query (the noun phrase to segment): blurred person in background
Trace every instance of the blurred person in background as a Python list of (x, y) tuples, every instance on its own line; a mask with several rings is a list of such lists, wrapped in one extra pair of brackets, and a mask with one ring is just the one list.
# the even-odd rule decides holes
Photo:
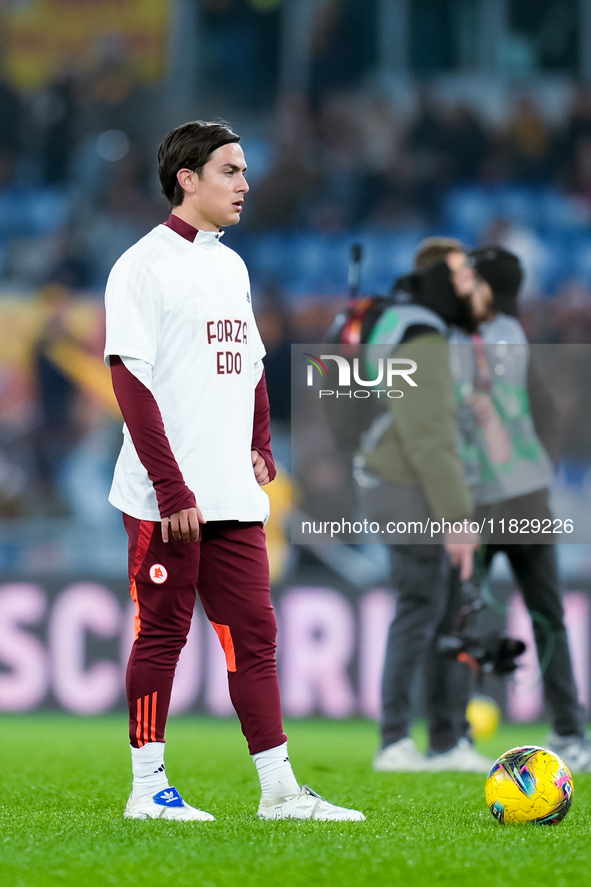
[[(153, 197), (151, 185), (152, 171), (149, 167), (145, 151), (137, 144), (129, 141), (123, 132), (119, 132), (125, 153), (117, 162), (101, 161), (99, 167), (88, 173), (89, 200), (78, 198), (68, 225), (68, 230), (65, 242), (68, 264), (72, 270), (80, 269), (91, 287), (103, 287), (112, 266), (122, 253), (157, 224), (162, 214), (162, 201)], [(84, 152), (78, 157), (77, 167), (85, 157)], [(81, 176), (82, 170), (78, 168), (77, 176)]]
[[(450, 325), (460, 325), (471, 331), (474, 325), (466, 295), (474, 285), (464, 246), (454, 239), (433, 238), (421, 243), (415, 259), (416, 272), (397, 281), (394, 292), (396, 303), (379, 317), (368, 344), (396, 346), (396, 358), (414, 358), (418, 364), (414, 376), (421, 399), (408, 397), (394, 401), (395, 407), (378, 416), (363, 437), (361, 451), (354, 459), (354, 474), (364, 512), (383, 526), (390, 521), (464, 520), (472, 514), (472, 499), (456, 449), (455, 397), (447, 339)], [(465, 665), (436, 653), (434, 642), (439, 633), (449, 631), (460, 602), (460, 583), (471, 576), (476, 537), (469, 537), (462, 543), (445, 538), (423, 545), (420, 537), (409, 535), (389, 547), (393, 583), (398, 591), (396, 615), (389, 630), (382, 682), (381, 748), (372, 764), (377, 771), (460, 770), (486, 773), (491, 763), (474, 749), (467, 737), (465, 710), (468, 700), (462, 695), (463, 723), (457, 723), (455, 698), (467, 692)], [(429, 746), (428, 758), (419, 753), (411, 737), (411, 690), (420, 666), (424, 666)]]
[(22, 149), (22, 128), (24, 116), (23, 103), (18, 94), (6, 80), (0, 76), (0, 187), (5, 186), (11, 183), (15, 174), (19, 157)]
[(67, 326), (67, 315), (72, 303), (71, 294), (67, 288), (59, 284), (51, 284), (41, 291), (38, 298), (38, 307), (46, 318), (33, 352), (33, 363), (36, 377), (38, 400), (38, 420), (32, 434), (37, 473), (37, 487), (33, 499), (35, 508), (43, 514), (54, 515), (69, 514), (69, 509), (63, 492), (63, 476), (66, 460), (78, 441), (81, 433), (78, 411), (78, 394), (76, 386), (63, 370), (51, 357), (52, 345), (72, 339)]
[(31, 103), (32, 135), (40, 155), (41, 174), (44, 182), (48, 185), (60, 185), (67, 183), (71, 172), (70, 164), (75, 142), (75, 126), (78, 109), (77, 98), (77, 84), (73, 75), (65, 72), (36, 93)]
[[(530, 359), (530, 349), (518, 318), (518, 297), (523, 275), (519, 257), (501, 247), (491, 246), (475, 250), (469, 255), (477, 277), (471, 299), (473, 313), (480, 323), (476, 334), (455, 328), (450, 337), (454, 377), (459, 395), (458, 423), (462, 436), (461, 453), (476, 508), (476, 520), (493, 520), (495, 528), (503, 518), (508, 526), (511, 519), (543, 522), (552, 518), (548, 500), (554, 469), (547, 451), (557, 460), (559, 454), (556, 409)], [(563, 612), (555, 544), (546, 544), (548, 537), (530, 532), (526, 544), (500, 539), (495, 532), (484, 534), (477, 558), (477, 572), (485, 580), (497, 553), (504, 552), (532, 619), (546, 702), (554, 729), (545, 743), (576, 772), (591, 771), (591, 744), (585, 734), (585, 713), (578, 701)], [(520, 413), (502, 408), (508, 390), (512, 392), (512, 404), (520, 404)]]
[(289, 310), (284, 301), (284, 297), (279, 288), (270, 284), (261, 295), (260, 306), (256, 312), (257, 324), (266, 349), (265, 364), (269, 402), (272, 422), (289, 423), (290, 417), (291, 373), (291, 344), (293, 340), (292, 324)]
[(489, 145), (489, 139), (485, 127), (474, 112), (466, 105), (459, 104), (452, 107), (446, 115), (443, 142), (447, 155), (447, 173), (451, 182), (465, 182), (478, 180), (481, 175), (481, 170)]
[(272, 284), (267, 286), (258, 301), (260, 306), (256, 312), (257, 325), (266, 350), (265, 361), (265, 372), (270, 412), (274, 454), (276, 463), (282, 465), (284, 469), (289, 470), (291, 459), (290, 424), (291, 416), (291, 344), (294, 340), (291, 318), (288, 306), (284, 302), (284, 297), (278, 286)]
[(508, 146), (512, 156), (513, 173), (516, 178), (525, 181), (534, 181), (542, 182), (546, 181), (551, 170), (552, 152), (552, 145), (547, 126), (534, 100), (528, 96), (521, 96), (517, 101), (509, 120), (507, 128), (507, 134)]
[(419, 95), (419, 106), (418, 113), (407, 134), (405, 145), (405, 149), (409, 157), (413, 181), (414, 202), (421, 210), (425, 219), (437, 220), (440, 210), (440, 202), (443, 185), (448, 175), (448, 162), (446, 133), (440, 106), (428, 93), (424, 92)]
[(319, 172), (315, 146), (316, 135), (314, 121), (307, 102), (302, 96), (285, 96), (279, 103), (274, 134), (274, 156), (270, 168), (260, 181), (252, 198), (253, 207), (250, 224), (253, 229), (294, 228), (301, 226), (304, 220), (304, 208), (308, 199), (314, 193), (319, 181)]

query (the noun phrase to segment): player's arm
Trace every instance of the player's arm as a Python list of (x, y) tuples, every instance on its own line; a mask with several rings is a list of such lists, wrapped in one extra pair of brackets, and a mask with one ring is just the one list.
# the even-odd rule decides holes
[(271, 447), (270, 418), (269, 402), (264, 369), (263, 368), (261, 377), (255, 389), (255, 399), (253, 423), (253, 432), (251, 448), (251, 457), (255, 476), (260, 486), (266, 485), (274, 479), (277, 474)]
[[(109, 360), (114, 391), (137, 453), (154, 487), (161, 517), (161, 529), (163, 541), (168, 543), (170, 527), (173, 538), (184, 542), (197, 541), (199, 537), (199, 524), (205, 521), (192, 492), (186, 485), (169, 443), (159, 407), (150, 388), (133, 373), (119, 355), (110, 355)], [(147, 364), (136, 362), (146, 368)]]

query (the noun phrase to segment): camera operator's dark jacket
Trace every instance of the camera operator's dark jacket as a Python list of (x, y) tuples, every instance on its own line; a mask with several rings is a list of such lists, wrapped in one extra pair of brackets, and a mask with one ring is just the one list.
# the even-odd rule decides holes
[(417, 368), (412, 377), (417, 384), (416, 388), (406, 388), (402, 397), (388, 401), (388, 412), (375, 420), (371, 428), (363, 437), (361, 452), (367, 466), (374, 472), (393, 482), (423, 490), (435, 519), (455, 520), (470, 516), (472, 512), (472, 497), (465, 480), (462, 464), (457, 449), (456, 399), (450, 364), (446, 324), (441, 316), (423, 305), (409, 304), (395, 304), (384, 312), (376, 324), (369, 341), (370, 345), (394, 345), (396, 358), (407, 358), (416, 361)]

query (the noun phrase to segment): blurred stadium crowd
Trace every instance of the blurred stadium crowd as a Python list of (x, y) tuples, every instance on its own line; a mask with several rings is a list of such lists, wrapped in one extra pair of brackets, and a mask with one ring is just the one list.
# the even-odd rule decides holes
[[(521, 253), (529, 272), (526, 297), (562, 294), (570, 304), (583, 302), (591, 282), (591, 255), (586, 241), (591, 217), (591, 90), (572, 86), (561, 119), (549, 119), (531, 93), (516, 92), (501, 119), (492, 120), (465, 101), (445, 101), (426, 88), (416, 91), (412, 108), (392, 96), (365, 90), (331, 92), (315, 103), (303, 96), (286, 96), (278, 102), (272, 122), (248, 120), (244, 142), (251, 168), (252, 188), (243, 227), (229, 236), (244, 242), (255, 283), (273, 281), (293, 296), (319, 296), (342, 291), (345, 271), (339, 276), (331, 266), (330, 285), (310, 272), (319, 267), (316, 239), (363, 232), (380, 252), (374, 276), (370, 267), (368, 284), (384, 288), (408, 262), (408, 237), (416, 241), (426, 232), (445, 231), (471, 243), (497, 241)], [(165, 217), (166, 205), (159, 195), (152, 157), (159, 130), (153, 119), (154, 85), (137, 83), (122, 59), (107, 59), (89, 81), (85, 74), (65, 73), (32, 95), (22, 96), (6, 80), (0, 84), (0, 281), (3, 287), (21, 291), (54, 281), (72, 288), (100, 291), (118, 254)], [(294, 235), (299, 260), (289, 270), (266, 253), (264, 235)]]
[[(545, 91), (533, 75), (513, 81), (500, 102), (486, 90), (443, 90), (436, 65), (449, 70), (443, 46), (412, 43), (410, 77), (380, 83), (366, 74), (374, 60), (368, 36), (384, 3), (319, 2), (308, 88), (282, 89), (278, 42), (282, 3), (245, 0), (166, 4), (153, 0), (145, 7), (201, 10), (203, 69), (188, 90), (182, 77), (192, 77), (189, 54), (176, 56), (169, 40), (170, 64), (146, 77), (116, 34), (101, 35), (99, 50), (83, 64), (67, 59), (37, 83), (22, 85), (6, 63), (0, 81), (0, 312), (4, 332), (0, 346), (0, 516), (31, 518), (60, 514), (105, 524), (110, 510), (103, 495), (120, 439), (116, 413), (101, 380), (102, 296), (108, 272), (121, 253), (168, 215), (155, 172), (155, 150), (165, 131), (188, 117), (225, 117), (243, 136), (251, 186), (241, 227), (226, 233), (226, 241), (244, 256), (252, 277), (255, 309), (267, 350), (267, 379), (281, 460), (290, 465), (284, 432), (289, 419), (290, 342), (319, 342), (347, 293), (347, 253), (353, 239), (365, 245), (361, 290), (385, 293), (397, 276), (408, 271), (416, 244), (429, 233), (456, 236), (471, 246), (494, 241), (517, 253), (524, 263), (523, 322), (532, 342), (589, 342), (591, 335), (591, 91), (570, 68)], [(435, 18), (456, 3), (414, 3), (415, 14)], [(556, 6), (544, 0), (545, 57)], [(561, 58), (574, 58), (567, 27)]]

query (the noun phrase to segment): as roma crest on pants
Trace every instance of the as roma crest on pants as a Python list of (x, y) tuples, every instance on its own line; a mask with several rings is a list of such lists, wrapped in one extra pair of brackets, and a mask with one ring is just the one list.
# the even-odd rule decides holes
[(159, 564), (153, 564), (150, 568), (149, 574), (152, 581), (156, 584), (162, 584), (167, 581), (168, 575), (167, 570), (163, 565)]

